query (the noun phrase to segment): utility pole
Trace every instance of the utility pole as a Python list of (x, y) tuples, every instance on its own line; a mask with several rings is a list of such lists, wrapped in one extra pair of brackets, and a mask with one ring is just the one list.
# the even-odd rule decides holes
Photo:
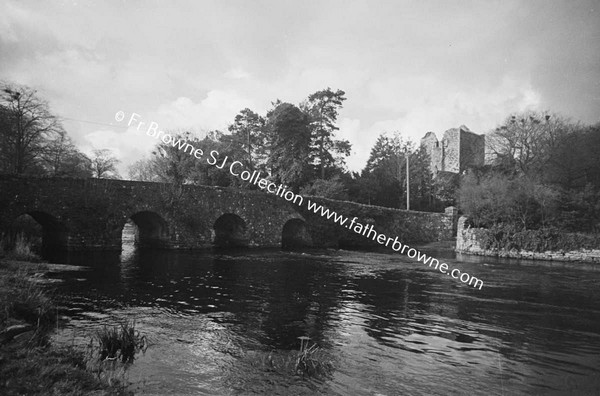
[(247, 131), (247, 139), (248, 157), (248, 162), (251, 169), (253, 169), (251, 154), (250, 137), (250, 129), (248, 126)]
[(408, 147), (406, 147), (406, 209), (410, 211), (410, 193), (409, 174), (409, 156)]

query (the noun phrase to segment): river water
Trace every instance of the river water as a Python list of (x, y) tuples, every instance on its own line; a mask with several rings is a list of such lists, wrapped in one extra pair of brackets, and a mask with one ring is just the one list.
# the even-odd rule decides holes
[[(68, 262), (86, 266), (53, 273), (60, 310), (64, 322), (54, 341), (85, 343), (86, 337), (104, 324), (111, 325), (127, 319), (135, 319), (138, 330), (147, 335), (152, 345), (129, 369), (130, 388), (139, 394), (210, 395), (249, 394), (288, 395), (431, 395), (600, 394), (600, 272), (594, 266), (456, 256), (448, 246), (429, 245), (425, 251), (484, 281), (483, 290), (474, 289), (397, 253), (324, 250), (297, 252), (262, 250), (200, 252), (140, 251), (127, 246), (121, 255), (101, 254), (70, 258)], [(269, 359), (284, 361), (298, 351), (301, 336), (308, 336), (335, 366), (329, 376), (303, 377), (269, 365)]]

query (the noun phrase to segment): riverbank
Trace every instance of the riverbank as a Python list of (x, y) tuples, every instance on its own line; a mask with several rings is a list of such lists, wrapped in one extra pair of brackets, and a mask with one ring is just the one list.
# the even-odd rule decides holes
[(597, 235), (591, 235), (562, 233), (555, 231), (543, 233), (539, 230), (532, 230), (518, 234), (494, 231), (482, 228), (474, 228), (467, 226), (469, 220), (465, 217), (461, 217), (458, 222), (458, 227), (455, 252), (459, 253), (482, 256), (520, 259), (554, 261), (600, 263), (600, 256), (599, 239)]
[(112, 379), (109, 383), (88, 369), (89, 360), (84, 351), (73, 347), (57, 347), (49, 343), (49, 335), (56, 327), (57, 311), (50, 294), (42, 285), (44, 277), (49, 267), (43, 263), (37, 263), (0, 259), (0, 394), (5, 395), (97, 395), (130, 395), (123, 385)]

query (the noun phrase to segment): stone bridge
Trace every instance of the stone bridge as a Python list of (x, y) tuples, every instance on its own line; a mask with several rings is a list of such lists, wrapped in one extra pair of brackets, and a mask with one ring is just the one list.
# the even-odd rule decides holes
[[(177, 186), (160, 183), (97, 179), (40, 178), (0, 175), (0, 234), (10, 235), (17, 220), (26, 213), (41, 225), (44, 248), (75, 250), (121, 250), (123, 228), (130, 220), (137, 225), (136, 241), (140, 246), (173, 249), (193, 249), (220, 246), (277, 247), (309, 246), (350, 247), (375, 246), (371, 241), (309, 211), (306, 206), (300, 207), (277, 196), (261, 191), (189, 185)], [(308, 197), (346, 216), (355, 217), (375, 225), (379, 231), (391, 236), (397, 235), (405, 241), (426, 241), (452, 239), (455, 218), (453, 214), (416, 212), (376, 207), (347, 202)]]

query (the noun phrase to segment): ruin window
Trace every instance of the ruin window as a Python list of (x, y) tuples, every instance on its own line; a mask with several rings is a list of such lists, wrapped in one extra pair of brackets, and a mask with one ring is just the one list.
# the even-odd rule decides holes
[(438, 148), (439, 148), (439, 141), (436, 141), (435, 143), (435, 147)]

